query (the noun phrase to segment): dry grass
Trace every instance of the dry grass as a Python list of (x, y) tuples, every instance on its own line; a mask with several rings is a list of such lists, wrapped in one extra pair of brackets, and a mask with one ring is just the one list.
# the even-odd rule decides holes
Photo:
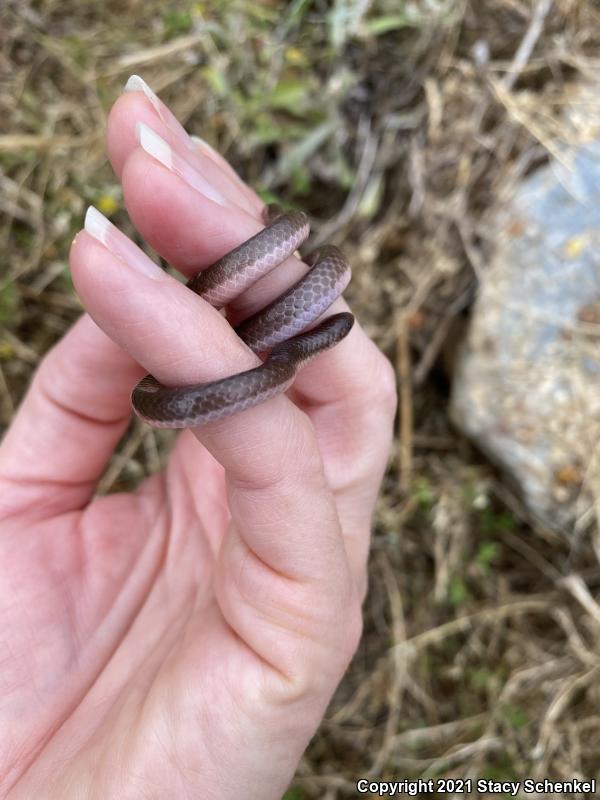
[[(484, 221), (507, 184), (555, 152), (562, 111), (574, 84), (599, 74), (600, 12), (592, 2), (516, 0), (277, 2), (160, 3), (156, 0), (99, 1), (3, 0), (0, 19), (0, 420), (8, 424), (38, 360), (81, 311), (69, 282), (65, 255), (88, 202), (95, 203), (132, 235), (115, 179), (106, 163), (103, 138), (106, 113), (130, 72), (141, 72), (189, 128), (215, 144), (265, 197), (283, 198), (311, 212), (317, 239), (330, 239), (352, 253), (355, 277), (348, 296), (367, 329), (398, 366), (403, 404), (393, 458), (377, 508), (365, 635), (358, 655), (301, 766), (289, 799), (353, 797), (356, 777), (600, 777), (600, 568), (591, 542), (582, 541), (574, 549), (531, 522), (506, 482), (449, 426), (446, 407), (452, 342), (472, 299), (478, 276), (485, 271), (490, 245)], [(126, 488), (160, 465), (168, 440), (134, 425), (103, 481), (104, 491)]]

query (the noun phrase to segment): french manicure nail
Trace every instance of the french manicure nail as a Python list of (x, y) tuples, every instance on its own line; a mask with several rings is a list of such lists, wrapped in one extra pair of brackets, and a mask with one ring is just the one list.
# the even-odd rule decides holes
[(212, 155), (214, 151), (210, 144), (200, 137), (196, 135), (190, 134), (189, 137), (192, 142), (196, 147), (205, 151), (210, 155)]
[(224, 197), (205, 179), (203, 175), (186, 161), (161, 137), (151, 128), (142, 122), (137, 122), (136, 127), (136, 134), (142, 148), (150, 155), (182, 179), (198, 192), (219, 205), (225, 206), (226, 202)]
[(84, 230), (120, 260), (148, 277), (155, 279), (164, 277), (164, 271), (154, 262), (98, 210), (92, 205), (87, 210), (84, 225)]
[(125, 85), (124, 91), (141, 91), (151, 103), (160, 119), (185, 145), (189, 149), (194, 150), (195, 146), (190, 136), (175, 116), (161, 100), (145, 81), (139, 76), (135, 74), (130, 76)]

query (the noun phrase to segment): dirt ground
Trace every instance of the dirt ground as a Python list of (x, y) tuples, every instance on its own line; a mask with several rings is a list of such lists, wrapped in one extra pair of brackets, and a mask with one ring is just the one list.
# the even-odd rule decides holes
[[(301, 207), (312, 216), (314, 236), (334, 242), (350, 254), (355, 276), (346, 294), (362, 324), (397, 366), (401, 404), (393, 454), (376, 511), (364, 636), (358, 653), (300, 767), (286, 800), (356, 797), (356, 776), (383, 779), (449, 777), (498, 779), (600, 777), (600, 567), (593, 541), (564, 542), (529, 519), (516, 491), (450, 424), (447, 411), (454, 341), (468, 322), (469, 310), (493, 246), (485, 226), (506, 184), (547, 161), (561, 135), (561, 111), (578, 83), (600, 78), (600, 5), (582, 0), (333, 0), (174, 2), (151, 0), (1, 0), (0, 15), (0, 422), (6, 427), (40, 358), (82, 311), (70, 281), (66, 254), (91, 202), (134, 238), (119, 188), (105, 158), (105, 115), (131, 73), (141, 74), (188, 128), (215, 145), (262, 195)], [(104, 493), (129, 488), (162, 464), (171, 436), (133, 423), (101, 484)]]

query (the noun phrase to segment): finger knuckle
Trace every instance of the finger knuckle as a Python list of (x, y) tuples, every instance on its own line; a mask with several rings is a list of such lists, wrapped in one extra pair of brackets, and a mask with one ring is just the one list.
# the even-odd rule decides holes
[(380, 353), (376, 366), (373, 384), (377, 399), (382, 411), (383, 411), (393, 418), (396, 412), (398, 401), (398, 394), (396, 373), (393, 366), (388, 358), (384, 354)]
[(358, 647), (362, 637), (363, 629), (363, 621), (362, 608), (357, 601), (353, 606), (352, 610), (348, 616), (347, 625), (347, 652), (348, 662), (352, 659)]

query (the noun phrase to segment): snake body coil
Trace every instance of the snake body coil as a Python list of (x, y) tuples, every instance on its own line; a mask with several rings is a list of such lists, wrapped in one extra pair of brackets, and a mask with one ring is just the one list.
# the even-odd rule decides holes
[[(294, 285), (267, 307), (243, 322), (235, 331), (255, 353), (270, 352), (264, 363), (253, 369), (213, 382), (174, 388), (165, 387), (149, 374), (134, 387), (131, 405), (140, 417), (155, 427), (170, 428), (196, 427), (257, 405), (287, 390), (293, 382), (297, 371), (315, 356), (336, 344), (348, 334), (355, 318), (347, 312), (330, 316), (314, 328), (302, 333), (308, 326), (315, 322), (343, 291), (350, 280), (351, 270), (342, 253), (335, 247), (327, 246), (307, 259), (312, 268)], [(267, 227), (190, 280), (187, 285), (214, 306), (221, 308), (291, 255), (309, 235), (307, 215), (299, 211), (285, 212), (269, 207), (267, 211)]]

